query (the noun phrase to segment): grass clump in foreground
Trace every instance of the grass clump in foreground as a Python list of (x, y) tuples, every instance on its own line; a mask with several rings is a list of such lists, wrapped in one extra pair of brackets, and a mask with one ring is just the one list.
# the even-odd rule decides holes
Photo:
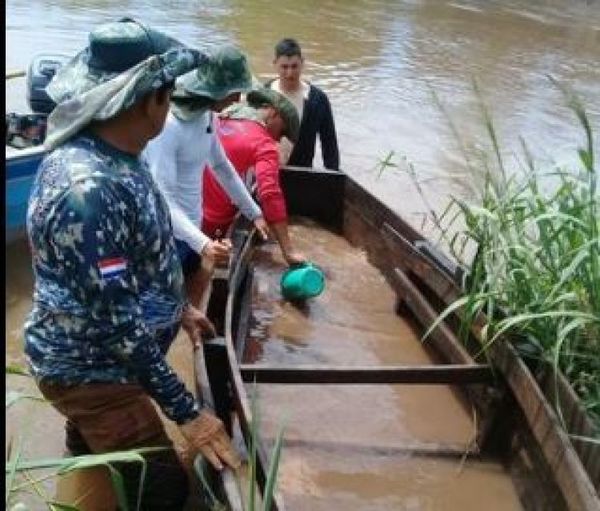
[[(119, 471), (113, 464), (136, 463), (141, 464), (140, 483), (135, 510), (142, 511), (140, 505), (146, 471), (146, 461), (143, 455), (166, 449), (162, 447), (149, 447), (108, 453), (45, 459), (23, 459), (24, 438), (20, 435), (14, 443), (11, 437), (8, 442), (5, 475), (5, 501), (6, 509), (12, 511), (29, 511), (32, 497), (36, 504), (53, 511), (80, 511), (78, 504), (60, 502), (50, 495), (44, 483), (48, 481), (57, 482), (60, 478), (77, 471), (100, 467), (107, 469), (119, 509), (125, 511), (132, 511), (127, 501), (125, 483)], [(246, 511), (270, 511), (274, 500), (283, 442), (284, 424), (280, 426), (272, 452), (261, 502), (257, 502), (257, 454), (259, 441), (260, 414), (256, 386), (253, 391), (251, 404), (252, 414), (249, 451), (248, 503), (241, 505)], [(229, 508), (218, 500), (204, 474), (206, 470), (199, 455), (194, 464), (196, 473), (199, 478), (207, 498), (206, 507), (212, 511), (223, 511)], [(40, 396), (13, 391), (6, 391), (6, 409), (26, 400), (46, 401)], [(16, 365), (8, 365), (4, 373), (31, 377), (27, 370)], [(232, 474), (239, 491), (241, 482), (238, 474)], [(89, 495), (82, 495), (82, 501)], [(91, 487), (88, 493), (93, 493)]]
[[(12, 437), (8, 439), (5, 472), (5, 509), (12, 511), (25, 511), (44, 508), (53, 511), (79, 511), (79, 505), (61, 502), (51, 495), (52, 490), (44, 484), (49, 481), (57, 482), (61, 478), (78, 471), (83, 471), (103, 466), (108, 473), (119, 509), (126, 511), (134, 511), (128, 505), (124, 481), (119, 471), (114, 465), (125, 463), (137, 463), (141, 465), (139, 490), (136, 509), (140, 510), (141, 495), (145, 479), (146, 465), (144, 454), (163, 450), (163, 447), (151, 447), (101, 454), (41, 459), (24, 459), (24, 451), (29, 441), (24, 434), (20, 434), (14, 442)], [(7, 390), (5, 410), (28, 400), (45, 402), (44, 398), (39, 395)], [(24, 368), (14, 364), (5, 367), (5, 375), (11, 374), (30, 377), (29, 372)], [(82, 495), (81, 500), (85, 500), (88, 495)]]
[[(597, 185), (598, 172), (594, 151), (593, 133), (586, 111), (574, 93), (551, 79), (561, 92), (583, 128), (586, 143), (579, 149), (576, 163), (568, 168), (539, 169), (523, 140), (522, 145), (525, 164), (515, 173), (507, 172), (491, 117), (482, 101), (481, 107), (492, 148), (490, 155), (474, 162), (459, 137), (458, 132), (436, 96), (436, 100), (449, 121), (452, 130), (460, 145), (471, 178), (481, 178), (477, 196), (471, 203), (454, 197), (442, 215), (431, 215), (454, 258), (470, 270), (464, 285), (466, 295), (445, 310), (437, 322), (456, 311), (461, 315), (463, 335), (467, 335), (482, 313), (486, 315), (481, 337), (485, 348), (500, 339), (512, 338), (522, 354), (562, 371), (579, 397), (596, 427), (596, 437), (600, 438), (600, 204)], [(416, 182), (415, 170), (409, 165), (410, 177)]]

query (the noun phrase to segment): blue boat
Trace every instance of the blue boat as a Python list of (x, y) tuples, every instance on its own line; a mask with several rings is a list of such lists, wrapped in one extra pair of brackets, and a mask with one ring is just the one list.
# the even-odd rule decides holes
[(54, 108), (54, 103), (45, 92), (45, 88), (56, 72), (69, 58), (64, 55), (39, 55), (32, 60), (27, 73), (26, 95), (30, 107), (33, 113), (22, 114), (10, 113), (6, 115), (5, 206), (5, 242), (9, 243), (24, 236), (28, 201), (34, 177), (45, 152), (42, 144), (45, 135), (47, 114)]
[(34, 147), (23, 149), (17, 149), (6, 146), (6, 177), (5, 200), (5, 242), (9, 243), (24, 236), (27, 206), (30, 192), (35, 174), (45, 152), (43, 146)]

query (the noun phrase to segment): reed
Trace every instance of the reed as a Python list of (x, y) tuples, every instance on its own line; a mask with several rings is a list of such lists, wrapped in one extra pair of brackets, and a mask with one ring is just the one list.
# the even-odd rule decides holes
[[(461, 333), (464, 339), (484, 313), (485, 323), (481, 331), (484, 350), (498, 340), (512, 339), (517, 348), (526, 359), (562, 371), (578, 395), (600, 434), (600, 201), (597, 187), (598, 173), (595, 161), (593, 132), (585, 108), (572, 90), (550, 78), (583, 128), (584, 142), (577, 150), (576, 164), (546, 169), (538, 166), (525, 142), (521, 141), (524, 164), (514, 169), (508, 169), (491, 115), (474, 84), (490, 144), (487, 154), (470, 155), (446, 111), (442, 109), (450, 123), (473, 183), (480, 183), (473, 201), (452, 197), (448, 206), (440, 216), (430, 211), (433, 223), (438, 227), (447, 249), (458, 263), (470, 269), (464, 284), (465, 296), (447, 308), (428, 331), (427, 336), (448, 314), (457, 313), (461, 319)], [(408, 165), (407, 173), (417, 185), (415, 169)], [(417, 186), (417, 191), (424, 197), (423, 191)]]
[(276, 489), (276, 485), (283, 442), (284, 424), (280, 426), (271, 455), (267, 475), (264, 492), (262, 496), (262, 504), (259, 508), (256, 498), (257, 476), (257, 454), (259, 442), (260, 418), (260, 409), (258, 405), (258, 394), (255, 382), (254, 382), (251, 400), (251, 412), (252, 414), (250, 426), (250, 455), (248, 460), (250, 475), (248, 482), (248, 492), (249, 498), (248, 507), (248, 511), (269, 511), (271, 510)]
[[(27, 435), (22, 432), (15, 441), (10, 437), (7, 446), (5, 506), (12, 511), (26, 511), (31, 508), (23, 501), (32, 494), (37, 503), (53, 511), (77, 511), (77, 506), (56, 501), (40, 483), (50, 480), (56, 480), (72, 472), (97, 467), (105, 467), (109, 474), (120, 510), (129, 511), (124, 481), (119, 471), (113, 465), (117, 463), (141, 463), (140, 481), (136, 509), (140, 509), (141, 498), (146, 472), (146, 461), (143, 454), (167, 449), (162, 447), (149, 447), (109, 453), (45, 459), (24, 459), (23, 453), (27, 444)], [(47, 402), (42, 396), (6, 389), (6, 409), (24, 400)], [(13, 364), (5, 366), (5, 374), (31, 377), (26, 368)]]
[[(17, 445), (6, 464), (6, 509), (29, 509), (22, 501), (21, 497), (33, 491), (48, 509), (58, 511), (77, 510), (76, 506), (54, 501), (52, 497), (46, 494), (38, 484), (48, 479), (55, 479), (77, 470), (82, 470), (97, 467), (106, 467), (109, 472), (119, 507), (126, 511), (130, 509), (127, 503), (124, 481), (118, 470), (114, 468), (113, 463), (140, 463), (142, 467), (137, 509), (140, 510), (139, 503), (145, 477), (146, 463), (143, 454), (160, 450), (165, 448), (147, 448), (102, 454), (60, 458), (27, 460), (22, 460), (23, 440), (19, 438)], [(30, 474), (37, 471), (45, 471), (44, 475), (35, 479)], [(23, 475), (22, 481), (17, 485), (18, 475)]]
[[(279, 428), (271, 454), (266, 479), (264, 491), (259, 498), (256, 491), (258, 487), (257, 464), (260, 425), (261, 421), (256, 384), (254, 384), (251, 399), (250, 437), (248, 441), (248, 457), (247, 466), (248, 474), (247, 481), (246, 502), (242, 502), (243, 509), (250, 511), (270, 511), (273, 505), (283, 443), (283, 436), (286, 423), (282, 422)], [(195, 463), (195, 469), (207, 498), (207, 507), (212, 511), (222, 511), (228, 508), (216, 495), (206, 474), (206, 464), (198, 457)], [(240, 495), (245, 495), (241, 488), (243, 482), (239, 472), (235, 476)]]
[[(163, 450), (163, 447), (143, 448), (102, 454), (46, 459), (23, 460), (24, 438), (19, 436), (14, 447), (12, 438), (8, 441), (6, 471), (6, 509), (13, 511), (26, 511), (30, 508), (23, 502), (22, 496), (33, 492), (44, 506), (53, 511), (78, 511), (77, 506), (57, 502), (40, 487), (40, 483), (50, 479), (55, 480), (71, 472), (96, 467), (104, 467), (108, 470), (119, 507), (125, 511), (129, 510), (126, 497), (125, 484), (118, 470), (113, 467), (115, 463), (138, 463), (142, 465), (137, 509), (139, 510), (146, 470), (146, 462), (142, 454)], [(251, 403), (252, 413), (250, 446), (248, 490), (249, 499), (247, 511), (270, 511), (275, 493), (283, 442), (284, 424), (280, 426), (271, 455), (264, 492), (261, 505), (257, 504), (256, 491), (257, 483), (256, 458), (259, 439), (260, 415), (256, 386), (254, 386)], [(210, 501), (208, 505), (212, 511), (222, 511), (228, 508), (219, 501), (205, 475), (205, 469), (199, 456), (194, 464), (196, 473)], [(19, 401), (27, 399), (46, 402), (42, 397), (13, 391), (6, 391), (6, 405), (7, 409)], [(6, 366), (5, 373), (30, 377), (27, 370), (17, 366)], [(43, 471), (43, 476), (33, 478), (31, 473)]]

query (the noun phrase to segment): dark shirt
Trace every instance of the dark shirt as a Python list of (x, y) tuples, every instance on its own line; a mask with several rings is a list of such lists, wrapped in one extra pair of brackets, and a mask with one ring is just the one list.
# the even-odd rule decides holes
[(198, 415), (198, 404), (166, 362), (165, 355), (178, 329), (184, 301), (183, 277), (175, 246), (167, 205), (143, 162), (90, 135), (81, 135), (65, 143), (46, 156), (39, 168), (30, 198), (27, 221), (35, 280), (32, 310), (25, 326), (25, 349), (33, 376), (44, 381), (70, 385), (93, 383), (140, 383), (157, 402), (168, 417), (181, 423)]
[[(289, 166), (313, 167), (316, 139), (318, 133), (321, 141), (323, 163), (325, 168), (333, 170), (340, 170), (339, 153), (335, 126), (331, 106), (327, 96), (321, 89), (311, 83), (308, 97), (304, 102), (304, 108), (300, 126), (299, 138), (294, 146), (288, 162)], [(270, 88), (274, 80), (265, 83), (266, 87)]]

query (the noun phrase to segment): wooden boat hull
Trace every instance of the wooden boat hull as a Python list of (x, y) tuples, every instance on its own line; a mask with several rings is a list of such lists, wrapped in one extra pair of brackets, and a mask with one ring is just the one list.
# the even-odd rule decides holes
[[(592, 473), (587, 471), (554, 412), (529, 369), (507, 343), (498, 343), (488, 352), (496, 377), (494, 384), (488, 384), (490, 368), (473, 359), (472, 354), (480, 351), (480, 346), (474, 338), (471, 345), (463, 346), (456, 337), (453, 322), (449, 321), (433, 332), (430, 342), (445, 363), (460, 366), (453, 376), (446, 372), (445, 377), (464, 386), (464, 393), (476, 408), (481, 418), (477, 438), (481, 452), (501, 458), (519, 483), (518, 488), (525, 510), (562, 509), (595, 510), (600, 508), (597, 485)], [(301, 169), (286, 169), (280, 176), (290, 215), (307, 217), (343, 236), (366, 252), (371, 263), (381, 271), (398, 295), (398, 311), (409, 312), (426, 328), (433, 323), (443, 308), (461, 295), (458, 281), (463, 271), (438, 254), (417, 231), (348, 176), (342, 173)], [(221, 290), (214, 297), (213, 318), (224, 314), (225, 318), (221, 331), (225, 339), (224, 351), (234, 392), (233, 402), (215, 403), (224, 410), (233, 405), (247, 441), (249, 433), (250, 409), (243, 382), (255, 377), (266, 381), (299, 380), (343, 383), (343, 379), (379, 378), (387, 382), (417, 378), (416, 382), (435, 382), (441, 375), (424, 369), (417, 377), (399, 367), (385, 375), (365, 369), (362, 376), (357, 372), (300, 370), (258, 371), (241, 363), (241, 355), (248, 328), (252, 274), (249, 264), (253, 246), (251, 229), (242, 223), (235, 233), (236, 257), (227, 279), (220, 279)], [(258, 483), (264, 484), (267, 457), (264, 450), (259, 448)], [(273, 509), (283, 509), (282, 498), (277, 496)], [(468, 372), (475, 380), (468, 382)]]

